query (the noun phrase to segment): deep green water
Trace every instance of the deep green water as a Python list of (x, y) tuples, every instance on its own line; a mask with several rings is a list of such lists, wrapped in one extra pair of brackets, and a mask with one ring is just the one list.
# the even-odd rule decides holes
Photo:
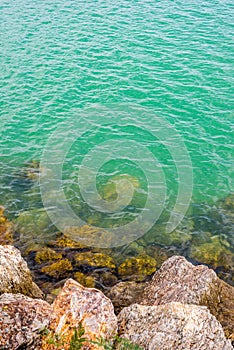
[[(49, 138), (61, 126), (59, 137), (55, 138), (53, 158), (55, 164), (59, 152), (63, 152), (63, 141), (83, 129), (84, 133), (71, 142), (71, 147), (64, 157), (63, 174), (63, 184), (68, 200), (73, 203), (75, 212), (85, 220), (93, 215), (86, 207), (81, 210), (76, 201), (80, 194), (76, 180), (77, 170), (84, 156), (99, 144), (99, 152), (106, 152), (106, 148), (101, 146), (102, 142), (110, 140), (119, 141), (121, 159), (102, 163), (97, 179), (99, 191), (111, 177), (126, 173), (139, 180), (142, 196), (129, 204), (128, 210), (136, 215), (144, 207), (147, 196), (147, 176), (143, 172), (154, 165), (147, 153), (139, 152), (142, 146), (148, 147), (163, 170), (165, 176), (166, 198), (164, 211), (173, 209), (178, 191), (178, 162), (171, 151), (183, 141), (191, 159), (193, 172), (193, 181), (191, 203), (204, 203), (210, 206), (233, 191), (233, 109), (234, 105), (233, 64), (233, 4), (231, 0), (217, 1), (155, 1), (151, 0), (133, 1), (60, 1), (4, 1), (0, 1), (1, 25), (0, 45), (1, 49), (1, 82), (0, 197), (10, 216), (17, 216), (21, 211), (41, 206), (39, 188), (21, 177), (19, 173), (26, 162), (34, 159), (40, 161)], [(160, 130), (156, 139), (150, 133), (157, 127), (158, 119), (170, 124), (174, 137), (160, 141)], [(115, 118), (108, 120), (102, 117), (102, 108), (106, 108), (121, 118), (129, 117), (125, 126), (118, 126)], [(109, 216), (105, 213), (93, 223), (108, 226)], [(132, 139), (139, 144), (139, 151), (130, 152)], [(141, 170), (135, 163), (145, 157), (146, 162)], [(88, 108), (91, 104), (92, 118)], [(131, 107), (138, 111), (132, 114)], [(115, 125), (110, 124), (115, 119)]]

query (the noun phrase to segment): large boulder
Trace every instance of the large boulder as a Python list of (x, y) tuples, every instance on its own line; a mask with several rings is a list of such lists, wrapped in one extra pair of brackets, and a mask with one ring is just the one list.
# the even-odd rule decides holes
[(207, 308), (195, 305), (185, 305), (177, 302), (173, 302), (168, 304), (156, 306), (147, 306), (135, 304), (123, 309), (118, 316), (119, 328), (121, 336), (142, 347), (149, 350), (180, 350), (184, 349), (189, 350), (232, 350), (231, 342), (226, 339), (222, 328), (220, 324), (213, 315), (211, 315)]
[(10, 294), (6, 293), (0, 296), (0, 348), (3, 349), (15, 350), (20, 348), (25, 349), (33, 342), (35, 347), (37, 339), (40, 343), (40, 332), (49, 324), (52, 308), (48, 303), (42, 300), (30, 298), (21, 294)]
[(226, 336), (234, 340), (234, 288), (218, 278), (214, 271), (203, 265), (199, 265), (195, 266), (187, 261), (184, 257), (178, 256), (174, 256), (169, 258), (154, 275), (152, 280), (146, 287), (139, 301), (140, 304), (147, 305), (157, 305), (166, 304), (172, 302), (180, 302), (184, 304), (194, 304), (207, 306), (212, 314), (220, 321), (225, 331)]
[[(92, 288), (85, 288), (77, 282), (71, 279), (68, 279), (57, 298), (55, 300), (52, 306), (53, 310), (52, 320), (49, 327), (55, 334), (59, 334), (63, 339), (65, 343), (69, 343), (74, 333), (74, 329), (78, 329), (82, 325), (84, 332), (84, 336), (86, 339), (95, 341), (99, 338), (111, 339), (117, 333), (117, 318), (114, 313), (114, 308), (110, 300), (99, 290)], [(86, 349), (100, 349), (99, 347), (93, 344), (87, 344)]]
[(28, 268), (26, 263), (22, 257), (19, 250), (14, 247), (9, 245), (3, 246), (0, 245), (0, 294), (7, 293), (20, 293), (29, 296), (33, 298), (43, 298), (43, 294), (37, 285), (33, 282), (31, 274)]

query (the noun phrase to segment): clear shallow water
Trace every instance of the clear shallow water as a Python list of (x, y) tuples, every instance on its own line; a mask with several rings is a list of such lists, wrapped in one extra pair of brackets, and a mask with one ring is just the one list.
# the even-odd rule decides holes
[[(141, 120), (142, 109), (166, 120), (180, 135), (190, 155), (193, 169), (193, 194), (190, 203), (205, 203), (209, 205), (233, 191), (232, 129), (233, 125), (233, 44), (232, 40), (233, 26), (233, 5), (231, 1), (205, 1), (198, 3), (194, 1), (140, 1), (88, 1), (84, 2), (40, 1), (34, 2), (24, 0), (11, 2), (1, 1), (1, 85), (1, 165), (0, 170), (1, 190), (1, 201), (11, 216), (17, 216), (20, 211), (41, 206), (38, 186), (33, 187), (17, 175), (24, 164), (32, 159), (40, 160), (49, 137), (60, 124), (74, 126), (78, 129), (80, 118), (88, 104), (95, 104), (98, 110), (103, 106), (111, 109), (111, 105), (120, 106), (124, 103), (139, 108), (139, 117), (129, 114), (131, 127), (128, 131), (129, 138), (140, 143), (146, 122), (148, 131), (155, 126), (155, 118)], [(89, 115), (85, 115), (88, 127), (85, 136), (73, 144), (64, 162), (63, 177), (68, 199), (72, 201), (74, 193), (79, 194), (73, 171), (81, 157), (108, 135), (100, 130), (103, 124), (102, 118), (97, 114), (96, 123), (90, 128)], [(160, 145), (154, 154), (165, 173), (167, 182), (166, 187), (167, 209), (172, 209), (178, 190), (178, 176), (172, 155), (165, 145)], [(147, 180), (130, 158), (122, 162), (117, 162), (104, 166), (99, 186), (112, 176), (127, 173), (140, 180), (142, 189), (147, 192)], [(110, 134), (121, 140), (126, 137), (126, 133), (112, 127)], [(134, 204), (134, 215), (144, 206), (145, 194), (143, 200)], [(92, 214), (85, 212), (82, 217), (86, 220)], [(151, 139), (146, 137), (146, 145), (150, 147)], [(95, 223), (106, 221), (103, 215)], [(73, 203), (79, 215), (80, 206)], [(171, 143), (169, 148), (176, 144), (176, 137)], [(130, 202), (129, 211), (133, 208)]]

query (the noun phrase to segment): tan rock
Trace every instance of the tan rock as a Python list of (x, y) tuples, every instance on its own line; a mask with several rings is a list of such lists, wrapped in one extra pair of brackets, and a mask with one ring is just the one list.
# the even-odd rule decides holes
[(220, 324), (213, 315), (211, 315), (207, 308), (195, 305), (185, 305), (177, 302), (173, 302), (168, 304), (156, 306), (146, 306), (135, 304), (123, 309), (118, 317), (119, 327), (121, 336), (128, 339), (132, 342), (139, 345), (148, 350), (206, 350), (232, 350), (231, 342), (226, 339), (222, 328)]
[(0, 206), (0, 244), (3, 245), (9, 244), (13, 244), (13, 240), (14, 230), (13, 223), (8, 220), (4, 214), (4, 210), (5, 210), (3, 206)]
[(48, 303), (42, 300), (29, 298), (21, 294), (10, 294), (6, 293), (0, 296), (0, 348), (12, 350), (17, 349), (22, 346), (25, 346), (34, 343), (35, 345), (38, 339), (40, 343), (40, 331), (49, 324), (52, 308)]
[[(85, 288), (77, 282), (71, 279), (68, 279), (65, 284), (60, 293), (53, 304), (53, 317), (49, 328), (56, 333), (61, 335), (66, 343), (68, 344), (74, 332), (74, 328), (78, 328), (81, 323), (85, 331), (84, 337), (90, 340), (95, 340), (99, 338), (111, 339), (117, 332), (117, 319), (115, 315), (113, 306), (110, 300), (99, 290), (92, 288)], [(93, 344), (86, 345), (85, 349), (101, 349)]]
[(115, 308), (116, 313), (119, 313), (122, 308), (129, 306), (134, 303), (136, 303), (139, 297), (142, 293), (145, 287), (145, 283), (137, 283), (133, 281), (128, 281), (126, 282), (120, 282), (113, 286), (110, 290), (107, 295), (111, 300)]
[(7, 293), (19, 293), (35, 298), (43, 298), (43, 294), (37, 285), (33, 282), (31, 274), (28, 268), (26, 263), (22, 257), (19, 250), (14, 247), (9, 245), (5, 246), (0, 246), (0, 294)]
[(157, 305), (166, 304), (174, 301), (186, 304), (194, 304), (207, 306), (212, 314), (220, 321), (225, 331), (226, 336), (234, 340), (234, 288), (219, 279), (213, 270), (203, 265), (199, 265), (195, 266), (188, 262), (184, 257), (178, 256), (173, 256), (167, 260), (155, 274), (150, 282), (146, 287), (141, 298), (139, 299), (140, 304), (149, 305)]

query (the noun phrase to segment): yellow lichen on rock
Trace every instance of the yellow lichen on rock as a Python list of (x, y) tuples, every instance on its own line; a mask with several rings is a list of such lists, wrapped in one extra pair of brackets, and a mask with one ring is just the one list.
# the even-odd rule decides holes
[(213, 236), (210, 240), (210, 242), (204, 243), (198, 246), (194, 245), (191, 246), (190, 257), (200, 262), (210, 265), (214, 268), (216, 268), (219, 266), (223, 266), (228, 268), (229, 262), (230, 261), (234, 259), (234, 255), (222, 244), (219, 237), (217, 236)]
[(93, 226), (88, 225), (84, 225), (79, 227), (75, 226), (69, 227), (64, 230), (64, 232), (65, 236), (78, 243), (79, 243), (81, 248), (87, 247), (99, 247), (104, 245), (109, 246), (111, 246), (116, 240), (116, 238), (114, 234), (102, 228), (100, 228)]
[(67, 259), (63, 259), (46, 266), (44, 266), (41, 270), (42, 272), (51, 277), (57, 278), (66, 277), (66, 274), (71, 271), (72, 271), (73, 268), (71, 262)]
[(110, 269), (114, 269), (116, 267), (114, 261), (111, 257), (107, 255), (102, 253), (83, 252), (75, 255), (75, 259), (76, 263), (77, 266), (86, 265), (94, 267), (106, 267)]
[(60, 253), (58, 253), (52, 249), (47, 247), (44, 247), (44, 248), (38, 251), (37, 252), (35, 258), (36, 263), (40, 264), (44, 262), (51, 262), (53, 261), (62, 259), (62, 254)]
[(147, 255), (139, 255), (139, 256), (126, 259), (119, 267), (118, 270), (119, 275), (123, 278), (128, 277), (134, 278), (134, 279), (139, 281), (144, 279), (146, 276), (150, 275), (156, 271), (156, 264), (157, 264), (155, 259)]
[(50, 245), (56, 246), (62, 248), (76, 248), (81, 249), (85, 247), (84, 245), (77, 241), (72, 240), (72, 239), (65, 235), (63, 235), (56, 240), (52, 242), (50, 242)]

